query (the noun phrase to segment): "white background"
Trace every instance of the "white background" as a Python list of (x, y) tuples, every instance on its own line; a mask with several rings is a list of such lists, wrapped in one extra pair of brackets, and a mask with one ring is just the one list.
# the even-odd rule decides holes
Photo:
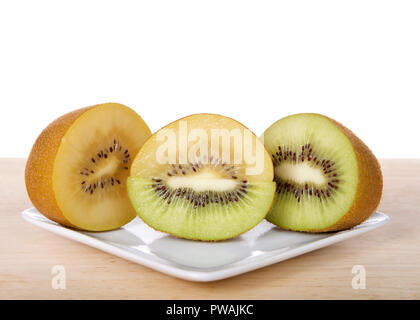
[(0, 132), (2, 139), (1, 157), (26, 157), (36, 137), (49, 122), (64, 113), (80, 107), (110, 101), (123, 103), (135, 109), (154, 131), (176, 119), (193, 113), (204, 112), (219, 113), (235, 118), (260, 135), (271, 123), (286, 115), (301, 112), (323, 113), (338, 120), (358, 134), (379, 157), (420, 157), (419, 133), (420, 81), (420, 1), (243, 1), (78, 1), (2, 1), (0, 6)]

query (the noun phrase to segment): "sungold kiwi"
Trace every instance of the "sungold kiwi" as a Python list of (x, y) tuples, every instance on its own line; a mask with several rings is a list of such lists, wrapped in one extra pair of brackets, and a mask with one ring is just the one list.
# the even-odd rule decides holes
[(57, 119), (44, 129), (36, 141), (32, 149), (27, 162), (25, 172), (25, 181), (28, 194), (34, 206), (43, 214), (50, 219), (66, 226), (85, 230), (100, 231), (115, 229), (127, 223), (136, 216), (128, 198), (126, 188), (126, 181), (132, 162), (132, 158), (151, 134), (150, 130), (139, 115), (129, 108), (123, 105), (115, 103), (106, 103), (76, 110)]
[(383, 181), (379, 163), (371, 151), (355, 134), (338, 122), (325, 116), (317, 114), (298, 114), (281, 119), (268, 128), (263, 135), (265, 145), (272, 158), (274, 166), (274, 179), (276, 183), (276, 195), (273, 207), (267, 216), (267, 220), (285, 229), (310, 232), (322, 232), (343, 230), (353, 227), (367, 219), (378, 206), (382, 195)]

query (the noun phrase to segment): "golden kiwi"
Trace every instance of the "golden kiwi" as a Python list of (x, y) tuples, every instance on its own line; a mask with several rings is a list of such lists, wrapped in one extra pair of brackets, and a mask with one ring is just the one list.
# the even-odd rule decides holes
[(126, 187), (126, 182), (131, 166), (132, 159), (152, 132), (139, 115), (131, 109), (123, 105), (115, 103), (106, 103), (76, 110), (66, 114), (54, 121), (44, 129), (34, 144), (26, 164), (25, 175), (26, 188), (30, 199), (37, 210), (50, 219), (64, 225), (75, 228), (93, 231), (101, 231), (115, 229), (127, 223), (136, 216), (128, 198)]

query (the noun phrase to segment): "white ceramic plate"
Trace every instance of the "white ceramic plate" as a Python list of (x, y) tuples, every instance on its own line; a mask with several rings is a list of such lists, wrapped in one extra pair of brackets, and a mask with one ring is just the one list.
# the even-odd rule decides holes
[(264, 221), (250, 231), (236, 238), (227, 241), (210, 243), (179, 239), (154, 230), (149, 227), (138, 218), (118, 230), (103, 232), (90, 232), (78, 231), (61, 226), (41, 215), (35, 208), (25, 210), (22, 214), (25, 220), (35, 225), (70, 239), (74, 240), (178, 278), (194, 281), (214, 281), (234, 276), (276, 263), (338, 242), (361, 234), (383, 225), (389, 220), (388, 216), (379, 212), (374, 213), (368, 220), (352, 229), (345, 231), (321, 234), (309, 234), (282, 230), (269, 223)]

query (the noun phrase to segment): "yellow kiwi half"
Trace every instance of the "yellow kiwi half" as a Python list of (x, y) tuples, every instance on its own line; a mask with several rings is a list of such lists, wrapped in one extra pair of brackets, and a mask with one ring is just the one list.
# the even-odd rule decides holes
[(132, 158), (151, 134), (150, 130), (141, 117), (131, 109), (123, 105), (115, 103), (106, 103), (72, 111), (57, 119), (44, 129), (33, 146), (26, 165), (25, 176), (26, 187), (30, 199), (37, 210), (50, 219), (64, 225), (75, 228), (93, 231), (100, 231), (116, 229), (129, 222), (136, 216), (128, 198), (126, 187), (126, 182), (131, 166)]

